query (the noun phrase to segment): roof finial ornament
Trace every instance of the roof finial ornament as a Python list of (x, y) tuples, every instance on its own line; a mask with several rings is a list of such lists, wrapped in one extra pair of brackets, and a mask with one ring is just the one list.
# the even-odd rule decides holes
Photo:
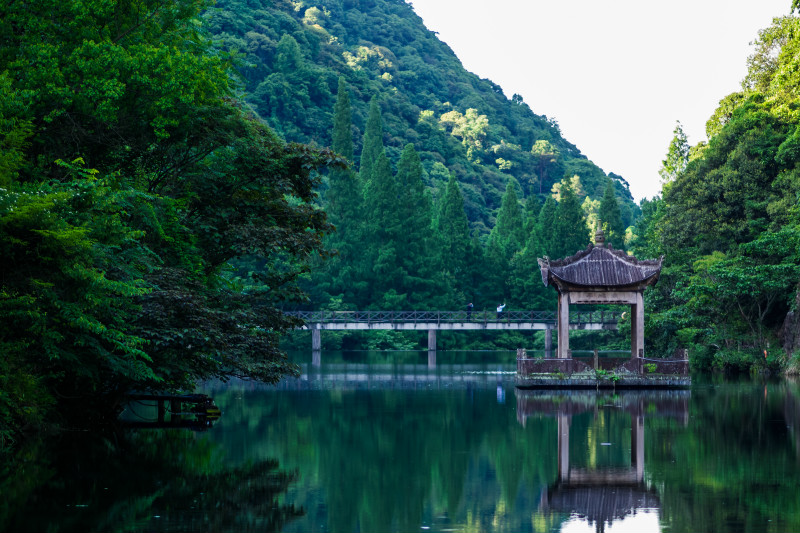
[(598, 223), (598, 228), (595, 234), (595, 246), (603, 248), (605, 240), (604, 233), (602, 229), (602, 225)]

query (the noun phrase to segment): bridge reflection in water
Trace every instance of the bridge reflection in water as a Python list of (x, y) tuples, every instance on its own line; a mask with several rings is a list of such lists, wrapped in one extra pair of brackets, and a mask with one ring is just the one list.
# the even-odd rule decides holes
[[(590, 525), (599, 533), (615, 522), (639, 520), (658, 523), (658, 515), (661, 504), (655, 489), (647, 485), (644, 478), (645, 461), (644, 416), (673, 417), (685, 427), (688, 423), (689, 391), (627, 391), (612, 395), (565, 392), (517, 390), (517, 420), (524, 427), (528, 418), (544, 416), (557, 418), (558, 464), (558, 480), (541, 496), (540, 511), (565, 513), (573, 517), (573, 521), (584, 522), (583, 531)], [(626, 464), (586, 464), (586, 457), (597, 459), (597, 446), (617, 447), (617, 459), (628, 429), (619, 424), (609, 423), (609, 414), (613, 417), (630, 416), (630, 457)], [(584, 427), (586, 441), (571, 442), (573, 417), (585, 415), (591, 418), (588, 427)], [(575, 453), (580, 457), (577, 466), (572, 459)], [(609, 442), (598, 442), (604, 438)]]
[(513, 388), (516, 372), (514, 363), (500, 364), (435, 364), (435, 358), (433, 364), (339, 363), (327, 363), (323, 365), (305, 363), (300, 365), (300, 375), (296, 378), (284, 378), (279, 384), (268, 387), (286, 390), (439, 390), (478, 389)]

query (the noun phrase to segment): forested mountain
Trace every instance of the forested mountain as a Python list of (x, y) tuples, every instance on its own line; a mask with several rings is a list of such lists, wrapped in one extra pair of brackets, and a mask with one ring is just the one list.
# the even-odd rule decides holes
[[(494, 226), (501, 199), (511, 176), (521, 200), (537, 194), (542, 203), (555, 184), (565, 177), (580, 176), (579, 198), (601, 199), (606, 187), (606, 174), (561, 136), (556, 120), (535, 114), (518, 94), (508, 99), (499, 86), (466, 71), (450, 48), (426, 28), (409, 3), (401, 0), (219, 0), (208, 14), (209, 28), (225, 49), (238, 54), (246, 100), (270, 126), (289, 140), (326, 146), (332, 145), (333, 110), (339, 76), (344, 78), (350, 91), (355, 155), (360, 155), (370, 100), (378, 99), (383, 119), (385, 150), (394, 168), (406, 143), (414, 144), (424, 167), (424, 182), (436, 202), (445, 192), (450, 172), (454, 173), (461, 189), (471, 227), (485, 236)], [(624, 179), (611, 173), (626, 228), (638, 212)]]
[[(352, 162), (348, 171), (334, 171), (327, 176), (321, 201), (337, 231), (326, 244), (339, 255), (326, 263), (318, 263), (304, 286), (311, 297), (305, 306), (320, 309), (455, 309), (472, 300), (478, 308), (492, 308), (502, 302), (524, 309), (553, 307), (555, 300), (537, 280), (537, 256), (567, 256), (586, 246), (601, 211), (613, 245), (624, 248), (625, 230), (639, 213), (624, 179), (613, 174), (607, 175), (561, 136), (556, 120), (536, 115), (518, 94), (508, 99), (497, 85), (465, 71), (452, 51), (425, 27), (409, 3), (393, 0), (263, 1), (221, 0), (205, 16), (219, 47), (236, 56), (241, 77), (243, 99), (275, 130), (290, 140), (329, 146)], [(258, 266), (245, 261), (238, 264), (241, 272)]]
[(658, 352), (669, 353), (676, 348), (688, 348), (694, 365), (701, 368), (752, 369), (778, 369), (787, 363), (797, 371), (797, 356), (787, 359), (800, 348), (797, 316), (800, 273), (800, 105), (800, 19), (793, 15), (775, 19), (772, 26), (760, 31), (741, 90), (725, 97), (707, 123), (708, 141), (690, 147), (679, 125), (670, 145), (661, 175), (666, 179), (662, 196), (643, 205), (644, 216), (636, 226), (631, 249), (643, 256), (665, 255), (665, 265), (659, 284), (646, 294), (649, 310), (646, 334)]

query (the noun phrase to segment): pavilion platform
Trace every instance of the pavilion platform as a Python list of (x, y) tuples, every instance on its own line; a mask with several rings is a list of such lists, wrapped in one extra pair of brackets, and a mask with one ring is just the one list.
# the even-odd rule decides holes
[(525, 350), (518, 351), (517, 366), (516, 387), (522, 389), (683, 389), (691, 387), (688, 359), (683, 358), (662, 359), (654, 358), (528, 358), (525, 354)]

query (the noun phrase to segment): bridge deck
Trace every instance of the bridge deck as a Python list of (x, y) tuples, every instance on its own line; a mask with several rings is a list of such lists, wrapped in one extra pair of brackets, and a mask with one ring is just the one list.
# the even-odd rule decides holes
[[(413, 330), (550, 330), (555, 328), (557, 323), (556, 313), (552, 311), (505, 311), (499, 318), (496, 312), (480, 311), (469, 313), (465, 311), (296, 311), (285, 314), (302, 319), (305, 323), (304, 329), (329, 330), (369, 330), (378, 329)], [(621, 316), (622, 311), (600, 311), (574, 312), (570, 314), (570, 329), (581, 330), (617, 329), (617, 323)]]

